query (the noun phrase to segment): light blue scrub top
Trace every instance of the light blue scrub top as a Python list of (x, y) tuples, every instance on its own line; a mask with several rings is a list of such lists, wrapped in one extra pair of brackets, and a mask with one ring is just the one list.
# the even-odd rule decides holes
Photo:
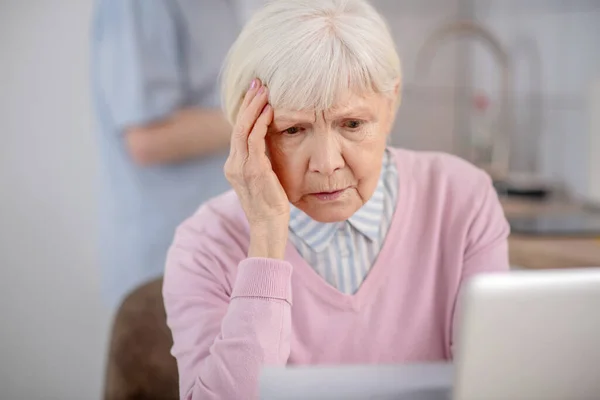
[(139, 285), (161, 275), (164, 269), (166, 253), (172, 241), (176, 227), (205, 201), (229, 188), (222, 171), (226, 153), (177, 164), (142, 167), (133, 163), (125, 148), (124, 128), (157, 121), (184, 107), (219, 107), (218, 78), (224, 57), (239, 32), (241, 19), (231, 1), (219, 0), (99, 0), (96, 5), (93, 24), (91, 71), (94, 105), (98, 123), (98, 134), (101, 157), (101, 239), (100, 254), (104, 292), (112, 306), (118, 304), (126, 294)]

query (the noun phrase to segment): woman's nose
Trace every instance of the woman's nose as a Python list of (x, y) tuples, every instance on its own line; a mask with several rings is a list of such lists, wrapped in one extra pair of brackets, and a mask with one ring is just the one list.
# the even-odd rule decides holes
[(339, 143), (329, 134), (325, 135), (317, 135), (321, 138), (316, 138), (311, 145), (311, 154), (309, 162), (309, 168), (311, 172), (316, 172), (327, 176), (332, 175), (335, 171), (344, 167), (345, 163)]

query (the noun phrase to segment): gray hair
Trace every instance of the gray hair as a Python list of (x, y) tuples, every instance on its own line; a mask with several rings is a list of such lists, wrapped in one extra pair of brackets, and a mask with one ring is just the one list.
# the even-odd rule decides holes
[(246, 91), (254, 78), (260, 79), (269, 89), (269, 102), (275, 108), (324, 111), (335, 105), (338, 98), (349, 91), (356, 93), (393, 93), (401, 77), (400, 60), (387, 25), (377, 11), (365, 0), (272, 0), (252, 17), (229, 51), (222, 73), (222, 101), (225, 113), (230, 123), (234, 122)]

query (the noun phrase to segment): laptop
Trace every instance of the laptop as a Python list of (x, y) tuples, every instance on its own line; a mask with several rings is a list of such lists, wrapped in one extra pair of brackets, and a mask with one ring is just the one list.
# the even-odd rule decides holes
[(516, 399), (541, 400), (577, 400), (600, 399), (600, 267), (574, 270), (514, 271), (507, 274), (480, 275), (469, 282), (463, 293), (464, 307), (457, 329), (456, 357), (454, 363), (412, 365), (350, 366), (321, 366), (274, 368), (264, 368), (260, 381), (260, 398), (264, 400), (328, 399), (427, 400), (512, 400)]

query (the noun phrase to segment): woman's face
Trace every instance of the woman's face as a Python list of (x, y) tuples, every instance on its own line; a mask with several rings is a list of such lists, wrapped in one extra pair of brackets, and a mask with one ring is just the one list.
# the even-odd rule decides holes
[(368, 201), (374, 192), (378, 182), (388, 135), (391, 129), (396, 107), (392, 98), (379, 94), (364, 95), (349, 95), (334, 107), (321, 114), (311, 111), (294, 111), (275, 109), (274, 119), (267, 136), (267, 146), (274, 171), (278, 177), (291, 203), (316, 220), (322, 222), (334, 222), (348, 219), (363, 205)]

